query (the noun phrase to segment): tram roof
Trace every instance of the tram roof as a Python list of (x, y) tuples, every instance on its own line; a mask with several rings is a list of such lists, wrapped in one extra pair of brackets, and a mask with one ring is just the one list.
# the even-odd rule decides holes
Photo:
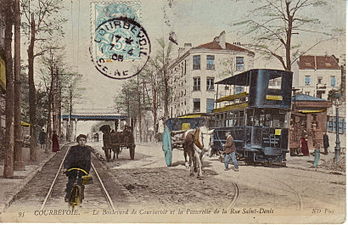
[[(245, 86), (249, 86), (249, 81), (251, 76), (257, 74), (262, 71), (268, 71), (266, 72), (270, 74), (270, 79), (274, 79), (278, 77), (280, 77), (284, 74), (293, 73), (291, 72), (282, 70), (268, 69), (253, 69), (238, 74), (224, 79), (214, 83), (217, 84), (234, 85)], [(254, 73), (252, 72), (257, 71), (258, 73)]]

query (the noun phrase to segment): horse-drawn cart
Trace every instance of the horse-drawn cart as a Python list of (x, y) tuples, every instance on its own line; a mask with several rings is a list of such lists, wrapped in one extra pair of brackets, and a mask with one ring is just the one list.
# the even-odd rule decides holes
[(135, 147), (134, 138), (132, 130), (133, 129), (129, 126), (125, 126), (124, 130), (120, 132), (111, 131), (111, 129), (109, 125), (103, 125), (100, 129), (103, 133), (103, 148), (107, 161), (111, 161), (111, 153), (114, 152), (113, 159), (118, 158), (118, 156), (124, 148), (125, 148), (129, 149), (130, 157), (133, 161), (134, 160), (135, 152)]

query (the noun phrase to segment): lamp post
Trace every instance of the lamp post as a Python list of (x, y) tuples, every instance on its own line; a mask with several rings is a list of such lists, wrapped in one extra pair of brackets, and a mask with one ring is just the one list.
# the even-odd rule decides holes
[(339, 160), (340, 156), (340, 147), (339, 130), (339, 101), (340, 95), (339, 93), (335, 93), (335, 97), (336, 101), (335, 100), (336, 112), (336, 139), (335, 154), (334, 161), (336, 164)]

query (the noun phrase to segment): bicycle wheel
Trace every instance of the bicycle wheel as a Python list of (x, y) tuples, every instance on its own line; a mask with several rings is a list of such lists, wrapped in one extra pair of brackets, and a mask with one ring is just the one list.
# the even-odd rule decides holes
[(71, 193), (71, 197), (69, 202), (72, 207), (73, 205), (73, 207), (78, 205), (81, 204), (81, 187), (78, 185), (74, 185)]

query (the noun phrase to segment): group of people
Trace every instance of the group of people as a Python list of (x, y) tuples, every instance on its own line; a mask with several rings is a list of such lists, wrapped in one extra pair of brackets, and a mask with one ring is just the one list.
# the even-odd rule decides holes
[[(323, 141), (322, 145), (317, 141), (319, 140), (313, 140), (313, 145), (317, 151), (319, 149), (320, 151), (320, 147), (323, 146), (324, 150), (324, 154), (326, 155), (328, 154), (329, 142), (329, 138), (326, 132), (324, 132), (323, 135)], [(309, 156), (308, 135), (304, 135), (300, 140), (300, 148), (303, 155), (304, 156)]]
[[(59, 138), (56, 132), (57, 131), (53, 131), (52, 138), (51, 137), (52, 145), (52, 152), (58, 152), (60, 149), (59, 142)], [(46, 148), (47, 140), (47, 135), (43, 128), (39, 134), (39, 142), (41, 149), (45, 149)]]

